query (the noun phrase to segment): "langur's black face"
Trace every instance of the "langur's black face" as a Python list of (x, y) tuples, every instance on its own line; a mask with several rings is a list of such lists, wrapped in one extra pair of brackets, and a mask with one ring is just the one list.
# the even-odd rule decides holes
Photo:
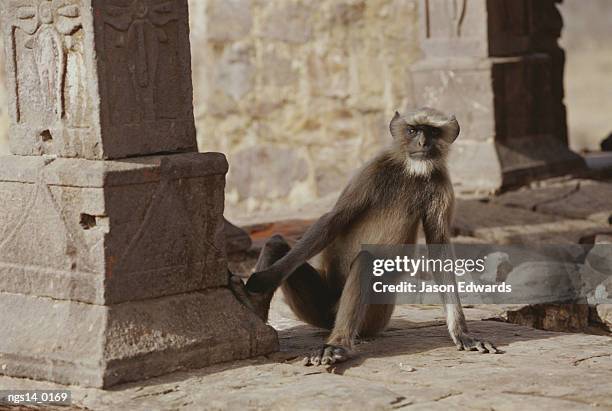
[(390, 131), (399, 153), (406, 155), (415, 160), (436, 160), (445, 158), (450, 146), (455, 140), (459, 134), (460, 129), (457, 121), (454, 116), (448, 116), (436, 110), (428, 108), (423, 108), (402, 117), (397, 111), (390, 123)]
[(437, 158), (440, 154), (437, 141), (441, 134), (441, 130), (439, 128), (427, 125), (407, 125), (405, 133), (405, 146), (411, 158), (418, 159), (426, 159)]

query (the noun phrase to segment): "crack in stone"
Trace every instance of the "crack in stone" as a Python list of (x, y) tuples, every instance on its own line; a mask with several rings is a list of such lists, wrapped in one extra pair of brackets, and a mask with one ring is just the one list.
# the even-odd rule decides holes
[(610, 357), (612, 358), (612, 355), (607, 353), (608, 354), (604, 354), (594, 355), (583, 358), (573, 361), (572, 365), (574, 366), (578, 366), (579, 364), (580, 363), (587, 360), (595, 358)]
[(183, 295), (204, 294), (218, 290), (226, 290), (230, 291), (227, 286), (213, 286), (200, 290), (186, 291), (147, 298), (127, 301), (123, 301), (118, 303), (112, 303), (111, 305), (94, 303), (91, 302), (73, 299), (62, 299), (51, 296), (28, 293), (21, 293), (4, 291), (0, 291), (0, 297), (4, 294), (17, 295), (40, 299), (46, 299), (59, 302), (84, 304), (84, 305), (104, 307), (116, 307), (123, 304), (138, 303), (146, 301), (161, 300), (161, 299), (170, 298)]
[(540, 211), (539, 208), (543, 205), (554, 202), (563, 200), (571, 196), (580, 191), (581, 187), (580, 182), (577, 182), (574, 188), (566, 193), (561, 195), (558, 197), (554, 197), (540, 202), (533, 205), (531, 208), (532, 211), (540, 212), (544, 214), (552, 214), (545, 211)]
[(547, 395), (536, 392), (531, 392), (509, 391), (502, 391), (502, 393), (512, 395), (518, 395), (531, 397), (548, 399), (561, 400), (572, 402), (579, 404), (586, 405), (593, 405), (593, 402), (576, 398), (573, 398), (565, 396), (557, 396)]
[(414, 403), (415, 402), (411, 402), (392, 408), (396, 409), (410, 407), (413, 405), (421, 405), (421, 406), (428, 403), (435, 403), (446, 399), (452, 397), (465, 394), (462, 392), (451, 392), (449, 393), (441, 396), (424, 402)]
[(178, 392), (179, 390), (178, 386), (173, 388), (170, 388), (162, 391), (150, 393), (145, 394), (134, 397), (134, 399), (138, 399), (142, 398), (151, 397), (162, 395), (165, 395), (174, 392)]
[(389, 403), (391, 405), (395, 405), (399, 403), (405, 399), (407, 398), (403, 396), (399, 396), (394, 399), (394, 400)]

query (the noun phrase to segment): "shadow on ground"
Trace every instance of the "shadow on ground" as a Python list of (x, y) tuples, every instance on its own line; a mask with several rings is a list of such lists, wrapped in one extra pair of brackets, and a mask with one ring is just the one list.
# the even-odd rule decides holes
[[(332, 367), (309, 367), (314, 373), (327, 372), (342, 375), (349, 369), (359, 367), (364, 361), (371, 359), (415, 355), (442, 348), (452, 348), (453, 356), (460, 360), (467, 360), (471, 357), (485, 355), (478, 352), (456, 351), (445, 325), (416, 323), (402, 318), (393, 318), (388, 329), (376, 338), (360, 340), (356, 348), (355, 357), (341, 364), (336, 364)], [(186, 379), (201, 378), (218, 373), (245, 367), (270, 364), (283, 364), (301, 365), (302, 359), (313, 349), (324, 343), (329, 331), (303, 324), (279, 331), (280, 351), (269, 355), (231, 363), (218, 364), (201, 369), (180, 371), (167, 375), (153, 378), (149, 380), (125, 384), (111, 388), (110, 391), (132, 390), (136, 387), (148, 387), (182, 381)], [(559, 336), (559, 333), (544, 331), (497, 321), (468, 321), (468, 327), (474, 335), (492, 341), (506, 353), (493, 355), (512, 355), (512, 350), (506, 347), (510, 344), (522, 341), (540, 340)]]
[[(441, 348), (456, 349), (444, 325), (432, 325), (415, 323), (401, 318), (392, 320), (389, 328), (376, 338), (361, 340), (356, 347), (356, 354), (354, 358), (329, 368), (329, 371), (338, 374), (343, 374), (347, 369), (360, 366), (365, 360), (373, 358), (382, 358), (418, 354)], [(559, 334), (496, 321), (468, 321), (468, 328), (473, 335), (492, 342), (507, 354), (512, 355), (507, 346), (515, 342), (537, 340), (558, 336)], [(279, 336), (282, 351), (270, 357), (278, 358), (282, 361), (299, 363), (311, 350), (323, 344), (329, 332), (306, 325), (302, 325), (280, 331)], [(478, 352), (466, 352), (456, 351), (456, 357), (467, 357), (477, 355), (485, 355)]]

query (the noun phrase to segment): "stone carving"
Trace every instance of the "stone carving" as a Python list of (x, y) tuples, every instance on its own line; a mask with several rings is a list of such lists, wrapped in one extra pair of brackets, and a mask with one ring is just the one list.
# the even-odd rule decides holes
[[(469, 0), (433, 0), (424, 0), (420, 16), (425, 28), (421, 44), (425, 58), (411, 67), (414, 87), (413, 101), (453, 111), (462, 125), (462, 137), (454, 151), (459, 154), (451, 156), (451, 168), (461, 182), (458, 191), (471, 192), (477, 191), (488, 192), (534, 179), (572, 172), (584, 166), (583, 160), (569, 149), (567, 145), (562, 83), (564, 54), (556, 42), (563, 22), (555, 6), (556, 0)], [(491, 172), (485, 175), (469, 172), (474, 158), (478, 158)]]
[[(41, 2), (22, 0), (11, 4), (14, 17), (11, 23), (7, 28), (10, 32), (9, 53), (9, 67), (15, 79), (15, 100), (13, 116), (17, 123), (27, 122), (37, 124), (43, 142), (51, 140), (53, 136), (49, 130), (57, 127), (59, 122), (65, 119), (70, 127), (83, 127), (86, 100), (82, 98), (85, 86), (83, 76), (84, 68), (81, 39), (77, 34), (81, 28), (80, 9), (77, 4), (64, 0), (45, 0)], [(34, 96), (31, 89), (25, 87), (31, 83), (38, 84), (37, 92)]]
[[(16, 265), (22, 262), (22, 255), (30, 246), (32, 252), (27, 253), (27, 259), (30, 266), (40, 268), (50, 265), (51, 261), (55, 259), (40, 253), (33, 252), (37, 245), (32, 243), (31, 239), (35, 231), (39, 233), (40, 243), (46, 244), (45, 249), (55, 256), (65, 255), (63, 259), (57, 259), (59, 263), (56, 269), (62, 269), (66, 272), (74, 271), (77, 267), (80, 273), (92, 273), (96, 272), (90, 253), (86, 252), (86, 247), (79, 246), (86, 243), (82, 235), (77, 229), (76, 225), (69, 223), (70, 219), (65, 208), (58, 198), (58, 190), (54, 187), (47, 185), (43, 180), (43, 176), (39, 174), (25, 201), (19, 201), (19, 207), (7, 207), (6, 212), (15, 211), (0, 242), (0, 279), (7, 266)], [(4, 189), (11, 194), (13, 198), (18, 198), (19, 185), (13, 184)], [(41, 229), (45, 224), (54, 228), (47, 232)], [(35, 210), (45, 210), (44, 213)]]
[[(106, 5), (104, 21), (119, 32), (115, 37), (115, 47), (125, 47), (128, 52), (128, 65), (133, 84), (133, 88), (139, 101), (139, 106), (142, 110), (141, 119), (147, 121), (156, 119), (155, 104), (157, 74), (159, 59), (159, 43), (169, 43), (168, 35), (164, 30), (164, 26), (179, 19), (174, 0), (156, 4), (154, 1), (135, 0), (131, 5), (123, 7), (112, 5)], [(176, 117), (174, 114), (169, 117)]]
[(11, 129), (9, 140), (11, 153), (23, 155), (52, 155), (93, 159), (111, 159), (164, 152), (188, 152), (197, 150), (193, 116), (187, 0), (8, 0), (0, 3), (3, 31), (6, 39), (7, 75), (10, 95)]
[(452, 8), (451, 17), (456, 36), (459, 37), (461, 36), (461, 27), (464, 21), (467, 3), (467, 0), (453, 0), (451, 3), (450, 1), (448, 6)]
[(7, 78), (12, 94), (8, 99), (12, 112), (10, 142), (13, 155), (0, 157), (0, 310), (6, 318), (28, 322), (28, 328), (3, 321), (0, 355), (1, 374), (101, 387), (155, 376), (184, 367), (201, 367), (217, 362), (265, 354), (278, 349), (277, 334), (236, 298), (229, 287), (225, 247), (223, 209), (227, 161), (221, 153), (197, 153), (193, 116), (187, 0), (1, 0), (0, 7), (4, 39), (8, 53)]
[[(467, 0), (449, 0), (444, 2), (446, 8), (445, 13), (450, 21), (449, 20), (448, 25), (454, 29), (450, 33), (455, 37), (461, 37), (461, 30), (465, 18), (467, 6)], [(426, 38), (432, 38), (432, 6), (430, 2), (432, 0), (425, 0), (424, 8), (425, 10), (425, 16)]]

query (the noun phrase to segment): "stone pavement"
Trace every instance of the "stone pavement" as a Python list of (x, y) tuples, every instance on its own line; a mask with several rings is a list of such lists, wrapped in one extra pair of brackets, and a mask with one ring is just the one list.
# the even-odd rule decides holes
[[(470, 328), (475, 333), (494, 340), (506, 353), (499, 355), (484, 355), (474, 352), (459, 352), (454, 348), (443, 324), (442, 310), (436, 306), (398, 307), (388, 330), (375, 340), (363, 341), (357, 347), (359, 357), (330, 369), (301, 366), (301, 358), (312, 347), (322, 342), (324, 332), (294, 320), (280, 299), (274, 300), (271, 322), (279, 331), (282, 351), (269, 356), (214, 366), (194, 371), (186, 371), (114, 388), (110, 392), (71, 386), (75, 409), (110, 410), (184, 410), (266, 409), (274, 410), (353, 409), (357, 410), (388, 409), (494, 409), (499, 410), (538, 409), (543, 410), (612, 409), (612, 339), (608, 336), (550, 332), (497, 321), (480, 321), (499, 314), (489, 307), (466, 308)], [(49, 389), (62, 387), (51, 383), (2, 377), (0, 383), (2, 389)]]
[[(323, 341), (326, 332), (298, 322), (278, 294), (273, 301), (270, 322), (279, 332), (281, 351), (271, 355), (189, 371), (182, 371), (143, 382), (119, 386), (108, 391), (72, 386), (73, 409), (110, 410), (182, 410), (269, 409), (273, 410), (352, 409), (402, 409), (555, 410), (612, 409), (612, 337), (605, 325), (592, 323), (594, 312), (586, 306), (509, 307), (505, 306), (467, 306), (465, 310), (471, 331), (495, 342), (506, 353), (493, 355), (456, 351), (445, 329), (442, 309), (438, 306), (398, 306), (390, 326), (379, 338), (359, 342), (355, 359), (331, 368), (303, 367), (300, 362), (305, 353)], [(610, 232), (609, 218), (612, 213), (612, 185), (602, 181), (568, 180), (547, 183), (537, 187), (503, 194), (486, 201), (460, 200), (454, 228), (457, 242), (592, 242), (597, 234)], [(291, 220), (250, 227), (254, 246), (246, 253), (233, 255), (233, 271), (248, 273), (264, 239), (274, 232), (280, 232), (295, 241), (309, 224), (307, 220)], [(63, 388), (52, 383), (5, 377), (0, 377), (0, 389), (38, 389)], [(612, 310), (602, 310), (598, 316), (607, 316), (609, 327)], [(573, 333), (537, 329), (523, 324), (547, 329), (581, 331)]]

